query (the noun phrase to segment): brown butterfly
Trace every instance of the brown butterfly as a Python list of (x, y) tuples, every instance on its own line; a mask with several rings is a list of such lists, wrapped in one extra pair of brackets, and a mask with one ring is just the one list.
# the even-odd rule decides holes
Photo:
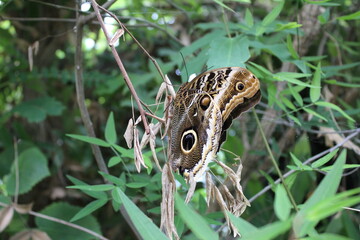
[(173, 170), (188, 178), (192, 172), (195, 180), (199, 179), (204, 172), (209, 162), (214, 159), (222, 144), (226, 138), (226, 131), (230, 126), (233, 120), (241, 114), (257, 104), (261, 100), (260, 83), (256, 76), (246, 69), (239, 67), (228, 67), (208, 71), (198, 76), (191, 81), (186, 83), (181, 86), (177, 93), (170, 109), (172, 115), (169, 138), (170, 139), (168, 156)]

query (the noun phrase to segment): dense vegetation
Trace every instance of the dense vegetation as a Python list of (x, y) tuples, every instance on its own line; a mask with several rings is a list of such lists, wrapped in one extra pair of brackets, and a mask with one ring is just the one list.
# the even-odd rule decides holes
[[(114, 44), (145, 111), (162, 118), (166, 112), (165, 97), (157, 101), (156, 97), (163, 80), (161, 74), (167, 74), (176, 90), (193, 73), (199, 74), (209, 69), (231, 66), (246, 67), (261, 80), (262, 99), (255, 111), (249, 111), (234, 122), (228, 133), (227, 140), (218, 154), (218, 159), (235, 169), (241, 156), (242, 171), (241, 182), (245, 195), (252, 203), (239, 218), (221, 210), (216, 201), (207, 206), (205, 185), (199, 182), (193, 198), (187, 206), (183, 203), (188, 187), (180, 175), (175, 175), (178, 185), (175, 206), (175, 226), (181, 239), (203, 239), (232, 238), (225, 220), (226, 214), (245, 239), (360, 239), (359, 195), (360, 115), (360, 2), (356, 0), (291, 0), (175, 1), (100, 1), (96, 2), (111, 10), (147, 52), (147, 54), (126, 31)], [(156, 136), (154, 149), (147, 145), (142, 150), (129, 148), (124, 136), (130, 118), (136, 121), (139, 116), (138, 106), (125, 81), (89, 1), (1, 0), (0, 6), (0, 239), (20, 239), (25, 236), (41, 239), (157, 239), (166, 238), (159, 229), (162, 191), (161, 173), (154, 160), (155, 154), (162, 168), (166, 161), (167, 138), (160, 138), (164, 131), (164, 125)], [(114, 18), (102, 12), (107, 28), (111, 35), (121, 29)], [(226, 173), (216, 164), (211, 164), (210, 169), (218, 185), (226, 179)], [(141, 138), (145, 133), (144, 120), (136, 125), (136, 132)], [(285, 184), (276, 184), (280, 172), (285, 175)], [(146, 121), (156, 125), (159, 119), (148, 116)], [(67, 226), (60, 225), (58, 218), (65, 220)], [(58, 219), (47, 219), (48, 215)], [(160, 66), (160, 72), (153, 60)]]

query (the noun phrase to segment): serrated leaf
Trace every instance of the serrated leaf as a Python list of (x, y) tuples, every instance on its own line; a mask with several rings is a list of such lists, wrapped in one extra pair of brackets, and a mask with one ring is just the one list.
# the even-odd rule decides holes
[(115, 127), (115, 123), (114, 119), (113, 112), (111, 112), (108, 118), (105, 128), (105, 138), (107, 142), (111, 144), (115, 144), (117, 140), (117, 136)]
[[(94, 236), (66, 225), (38, 217), (35, 218), (36, 223), (40, 230), (42, 230), (47, 233), (52, 240), (70, 240), (77, 239), (86, 240), (90, 240), (95, 238)], [(57, 202), (59, 203), (54, 203), (48, 206), (39, 213), (45, 214), (45, 215), (58, 218), (66, 221), (70, 221), (70, 219), (82, 208), (78, 207), (72, 206), (67, 203)], [(97, 234), (101, 234), (100, 226), (97, 221), (93, 216), (89, 215), (81, 219), (74, 222), (74, 223), (83, 227), (91, 230), (97, 233)]]
[(134, 227), (137, 229), (139, 234), (141, 235), (142, 239), (151, 240), (166, 240), (168, 239), (162, 231), (154, 224), (152, 220), (145, 215), (131, 200), (122, 192), (120, 188), (116, 187), (113, 192), (116, 198), (119, 198), (127, 212), (132, 222)]
[(329, 102), (320, 101), (315, 103), (315, 104), (319, 106), (326, 107), (330, 108), (337, 111), (344, 116), (344, 117), (353, 122), (355, 122), (355, 120), (343, 111), (341, 108), (334, 104)]
[[(20, 153), (18, 161), (19, 175), (19, 194), (25, 193), (31, 190), (33, 186), (35, 186), (39, 182), (46, 177), (50, 175), (50, 173), (47, 164), (47, 160), (44, 154), (36, 147), (32, 147)], [(6, 178), (4, 182), (6, 186), (9, 195), (15, 195), (15, 185), (16, 180), (15, 169), (13, 166), (11, 173)]]
[(185, 205), (184, 200), (177, 194), (176, 193), (175, 200), (175, 206), (181, 218), (187, 226), (191, 229), (193, 234), (198, 238), (196, 239), (207, 239), (205, 240), (219, 239), (218, 235), (213, 231), (202, 216), (201, 216), (187, 205)]
[(316, 68), (312, 81), (312, 85), (319, 88), (310, 88), (310, 98), (312, 102), (316, 102), (320, 97), (321, 91), (321, 64), (320, 61)]
[(90, 191), (108, 191), (113, 189), (114, 187), (114, 185), (108, 184), (100, 184), (98, 185), (84, 185), (68, 186), (67, 188), (83, 190)]
[(104, 147), (110, 147), (111, 145), (103, 140), (101, 139), (87, 136), (72, 134), (66, 134), (66, 136), (79, 140), (92, 144), (93, 144)]
[(70, 222), (73, 222), (78, 220), (90, 214), (96, 210), (100, 208), (105, 205), (108, 201), (107, 199), (100, 199), (93, 201), (88, 204), (77, 213), (76, 213), (74, 217), (71, 218)]

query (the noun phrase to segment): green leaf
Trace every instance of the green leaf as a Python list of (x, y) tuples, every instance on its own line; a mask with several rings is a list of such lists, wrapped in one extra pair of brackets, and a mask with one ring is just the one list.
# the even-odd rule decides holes
[(175, 206), (181, 218), (188, 227), (190, 228), (197, 239), (210, 240), (215, 239), (219, 239), (218, 235), (213, 231), (202, 216), (201, 216), (187, 205), (185, 205), (184, 201), (177, 193), (175, 196)]
[(328, 120), (324, 117), (318, 113), (314, 111), (311, 109), (304, 107), (303, 110), (310, 114), (315, 116), (325, 121), (326, 122), (328, 122)]
[(237, 217), (231, 213), (230, 212), (226, 212), (230, 220), (234, 225), (242, 236), (248, 236), (258, 231), (258, 228), (253, 225), (242, 218), (241, 217)]
[(319, 106), (326, 107), (330, 108), (337, 111), (341, 114), (346, 118), (352, 122), (355, 122), (355, 120), (347, 114), (341, 109), (336, 105), (332, 103), (328, 102), (321, 101), (314, 103)]
[(133, 182), (131, 183), (127, 183), (126, 186), (130, 188), (141, 188), (146, 186), (151, 182)]
[[(50, 173), (47, 165), (48, 163), (45, 155), (36, 147), (31, 147), (20, 153), (18, 160), (19, 187), (18, 192), (20, 195), (29, 191), (39, 182), (46, 177), (50, 175)], [(5, 177), (4, 182), (6, 186), (7, 191), (9, 195), (15, 195), (16, 181), (15, 166), (13, 163), (12, 169), (10, 174)]]
[(289, 51), (291, 55), (294, 59), (299, 59), (299, 56), (295, 49), (294, 50), (292, 39), (290, 33), (287, 37), (287, 48)]
[[(65, 225), (39, 217), (35, 217), (36, 224), (39, 229), (47, 233), (52, 240), (70, 240), (77, 239), (86, 240), (90, 240), (95, 238), (94, 236), (87, 233)], [(48, 216), (55, 217), (61, 219), (65, 221), (69, 221), (75, 214), (82, 209), (79, 207), (72, 206), (67, 203), (60, 203), (54, 203), (48, 206), (40, 212)], [(100, 226), (96, 220), (93, 216), (87, 216), (73, 223), (83, 227), (91, 230), (99, 234), (101, 234)]]
[[(360, 192), (360, 188), (356, 188), (338, 194), (334, 196), (325, 199), (319, 202), (313, 206), (306, 212), (306, 216), (305, 217), (308, 221), (317, 222), (327, 217), (332, 215), (341, 210), (345, 207), (349, 207), (357, 204), (360, 203), (360, 195), (358, 195)], [(353, 195), (357, 195), (358, 196), (353, 196)]]
[(288, 99), (284, 96), (282, 96), (281, 94), (280, 99), (286, 107), (290, 108), (291, 110), (295, 110), (296, 108), (294, 104), (293, 106), (293, 103)]
[(346, 156), (346, 150), (343, 150), (334, 165), (332, 169), (325, 177), (318, 186), (315, 191), (302, 207), (300, 211), (296, 215), (294, 219), (293, 228), (295, 233), (297, 237), (301, 237), (310, 232), (317, 223), (316, 221), (310, 221), (305, 217), (308, 213), (309, 209), (310, 209), (319, 202), (320, 202), (335, 195), (337, 189), (340, 183), (341, 178), (342, 174), (342, 168), (345, 162)]
[(113, 191), (114, 195), (121, 200), (125, 209), (133, 224), (133, 225), (138, 231), (142, 238), (142, 239), (151, 240), (168, 240), (168, 239), (160, 229), (154, 224), (152, 220), (145, 215), (131, 200), (122, 192), (120, 188), (116, 187), (116, 191)]
[(78, 220), (86, 216), (91, 214), (91, 213), (105, 205), (108, 201), (107, 199), (99, 199), (94, 201), (93, 201), (88, 204), (83, 208), (72, 218), (71, 218), (70, 222), (73, 222)]
[(321, 63), (320, 61), (316, 68), (312, 81), (312, 85), (316, 87), (318, 88), (310, 88), (310, 98), (312, 102), (316, 102), (320, 97), (321, 91)]
[(98, 185), (84, 185), (68, 186), (67, 188), (83, 190), (90, 191), (108, 191), (113, 189), (114, 187), (114, 185), (108, 184), (100, 184)]
[(335, 150), (330, 152), (324, 156), (317, 160), (311, 164), (311, 167), (316, 168), (318, 168), (322, 166), (332, 159), (337, 153), (339, 149), (335, 149)]
[(115, 144), (117, 139), (117, 136), (115, 127), (115, 123), (114, 119), (113, 112), (111, 112), (108, 118), (105, 128), (105, 138), (107, 142), (111, 144)]
[(252, 14), (250, 10), (248, 9), (250, 8), (247, 8), (245, 14), (245, 20), (246, 24), (249, 28), (253, 27), (254, 23), (253, 15)]
[(34, 99), (24, 102), (20, 103), (20, 104), (15, 107), (14, 107), (13, 111), (19, 113), (22, 117), (26, 118), (29, 122), (40, 122), (44, 120), (47, 116), (48, 115), (53, 116), (57, 116), (61, 115), (61, 114), (65, 108), (63, 104), (52, 97), (41, 97), (39, 98)]
[[(298, 24), (297, 22), (288, 22), (290, 23), (282, 24), (277, 24), (277, 27), (275, 31), (282, 31), (287, 29), (291, 29), (298, 28), (302, 26), (302, 24)], [(289, 34), (288, 36), (290, 36)]]
[(228, 212), (229, 213), (227, 213), (231, 221), (241, 234), (242, 235), (241, 239), (248, 240), (265, 240), (274, 239), (291, 228), (291, 224), (292, 218), (288, 219), (285, 221), (281, 221), (269, 224), (261, 228), (257, 228), (253, 226), (253, 225), (242, 219), (240, 217), (238, 218)]
[(226, 5), (220, 0), (213, 0), (213, 1), (222, 7), (234, 13), (235, 13), (233, 9), (232, 9)]
[(339, 20), (355, 20), (360, 19), (360, 11), (357, 11), (357, 12), (350, 14), (339, 17), (336, 18)]
[(280, 184), (278, 184), (276, 190), (275, 195), (274, 208), (276, 216), (281, 220), (284, 221), (288, 219), (290, 215), (290, 213), (292, 206), (284, 187)]
[(274, 8), (273, 8), (271, 12), (265, 17), (261, 23), (262, 26), (267, 26), (273, 22), (279, 15), (281, 12), (284, 5), (284, 1), (282, 1)]
[(302, 126), (302, 125), (298, 118), (290, 114), (288, 114), (288, 117), (296, 123), (297, 125)]
[(303, 100), (301, 96), (298, 91), (296, 91), (294, 87), (291, 86), (291, 84), (288, 84), (288, 89), (289, 89), (291, 94), (299, 105), (302, 106), (303, 106)]
[(108, 166), (109, 168), (112, 167), (116, 165), (122, 161), (122, 158), (119, 156), (113, 156), (113, 158), (112, 156), (108, 162)]
[[(81, 190), (81, 191), (90, 196), (94, 198), (100, 199), (104, 199), (108, 197), (107, 196), (105, 192), (99, 192), (91, 191)], [(84, 182), (73, 177), (68, 175), (67, 177), (72, 183), (76, 185), (81, 185), (90, 186), (92, 185), (89, 185)]]
[(111, 145), (103, 140), (101, 139), (87, 136), (72, 134), (66, 134), (66, 136), (79, 140), (92, 144), (93, 144), (104, 147), (110, 147)]
[(107, 180), (112, 183), (118, 186), (123, 187), (125, 186), (125, 181), (120, 177), (115, 177), (115, 176), (99, 171), (101, 172), (99, 172), (101, 176), (102, 176)]
[(302, 238), (300, 239), (303, 240), (330, 240), (328, 239), (335, 240), (353, 240), (353, 238), (350, 238), (334, 234), (330, 233), (324, 233), (322, 234), (314, 235), (310, 237)]
[(250, 57), (249, 46), (249, 42), (246, 37), (242, 37), (230, 38), (222, 37), (218, 38), (211, 42), (210, 47), (208, 53), (209, 57), (207, 62), (207, 66), (214, 68), (227, 67), (234, 66), (245, 67), (245, 63)]

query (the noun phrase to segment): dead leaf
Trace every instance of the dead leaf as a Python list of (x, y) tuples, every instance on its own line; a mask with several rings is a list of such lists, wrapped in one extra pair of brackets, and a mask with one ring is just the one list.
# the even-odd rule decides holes
[(165, 76), (165, 80), (166, 86), (171, 97), (172, 96), (174, 99), (176, 94), (172, 84), (170, 80), (166, 74)]
[(208, 208), (210, 203), (211, 198), (213, 198), (214, 190), (214, 184), (211, 177), (210, 173), (207, 170), (206, 175), (206, 187), (207, 203)]
[(28, 212), (32, 210), (33, 203), (29, 203), (31, 204), (15, 204), (13, 205), (15, 210), (19, 213), (21, 214), (25, 214), (30, 213)]
[(10, 240), (31, 240), (29, 239), (36, 240), (51, 240), (51, 238), (45, 232), (35, 229), (31, 229), (29, 230), (25, 230), (18, 233), (11, 237)]
[[(339, 133), (336, 133), (336, 130), (331, 128), (324, 127), (320, 127), (319, 131), (323, 132), (325, 132), (318, 135), (320, 136), (324, 136), (325, 138), (325, 145), (329, 147), (330, 147), (334, 146), (334, 142), (337, 144), (342, 143), (344, 139)], [(342, 145), (342, 146), (351, 150), (352, 150), (359, 155), (360, 155), (360, 148), (350, 140), (349, 140)]]
[(187, 193), (187, 195), (185, 201), (186, 204), (189, 203), (195, 191), (196, 187), (196, 181), (195, 181), (193, 172), (190, 172), (190, 173), (187, 180), (188, 180), (189, 185), (189, 189)]
[(115, 33), (110, 40), (109, 44), (110, 46), (114, 46), (114, 45), (124, 33), (124, 29), (118, 29)]
[(134, 123), (132, 118), (130, 118), (128, 122), (128, 124), (125, 132), (124, 135), (123, 135), (129, 149), (133, 148), (132, 147), (132, 145), (134, 138)]
[(164, 165), (162, 175), (162, 191), (161, 214), (161, 222), (160, 227), (163, 232), (167, 235), (170, 240), (174, 234), (175, 239), (179, 239), (174, 222), (174, 196), (176, 189), (176, 185), (175, 180), (170, 167), (169, 162), (168, 162)]
[(8, 205), (0, 210), (0, 232), (2, 232), (10, 223), (13, 217), (14, 211), (14, 207), (12, 205)]
[(161, 84), (156, 96), (155, 101), (155, 102), (157, 105), (160, 101), (164, 93), (167, 88), (166, 84), (167, 85), (165, 82), (161, 82), (163, 83)]
[(134, 155), (135, 165), (138, 172), (142, 171), (141, 170), (141, 165), (142, 165), (146, 168), (148, 167), (145, 165), (139, 141), (139, 131), (136, 127), (134, 130)]

